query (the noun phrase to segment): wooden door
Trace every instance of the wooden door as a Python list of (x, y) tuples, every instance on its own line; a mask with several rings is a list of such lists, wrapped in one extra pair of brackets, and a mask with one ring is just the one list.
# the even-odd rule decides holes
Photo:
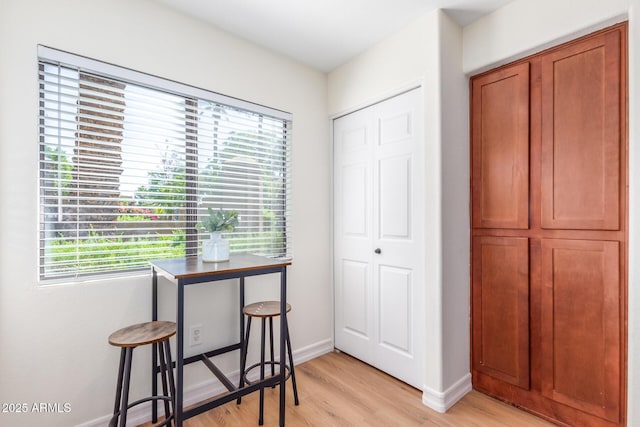
[(472, 201), (473, 205), (472, 214), (473, 227), (528, 229), (529, 211), (528, 207), (529, 195), (529, 63), (524, 63), (508, 67), (473, 80), (472, 87), (472, 130), (473, 134), (472, 161)]
[(472, 255), (472, 379), (474, 388), (523, 407), (561, 425), (611, 427), (624, 425), (626, 405), (626, 353), (627, 185), (626, 24), (620, 24), (471, 79)]
[(619, 230), (620, 200), (621, 84), (620, 31), (600, 35), (543, 56), (541, 60), (542, 118), (542, 227), (552, 229)]
[(542, 394), (552, 400), (617, 423), (620, 416), (621, 351), (619, 243), (614, 241), (596, 241), (553, 239), (543, 239), (542, 244), (542, 375)]
[(423, 224), (424, 206), (422, 161), (423, 143), (421, 89), (416, 89), (340, 118), (334, 121), (334, 261), (335, 305), (335, 347), (340, 349), (418, 388), (422, 387), (424, 380), (424, 276), (423, 272), (424, 240)]
[(474, 255), (472, 296), (473, 300), (473, 366), (475, 370), (523, 388), (529, 389), (529, 257), (528, 238), (478, 236), (474, 238), (473, 251)]

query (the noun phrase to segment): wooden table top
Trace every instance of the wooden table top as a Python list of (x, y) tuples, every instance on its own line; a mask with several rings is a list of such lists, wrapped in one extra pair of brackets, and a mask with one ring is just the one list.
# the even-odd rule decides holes
[(155, 260), (150, 261), (150, 264), (157, 270), (175, 279), (193, 278), (203, 276), (212, 276), (245, 271), (257, 270), (274, 267), (282, 267), (291, 265), (291, 260), (276, 259), (250, 254), (231, 254), (230, 260), (221, 262), (203, 262), (201, 258), (196, 256), (169, 259)]

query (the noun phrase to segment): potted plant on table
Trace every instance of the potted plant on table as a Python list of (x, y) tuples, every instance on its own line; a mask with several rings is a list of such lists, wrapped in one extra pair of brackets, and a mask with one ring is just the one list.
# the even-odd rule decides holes
[(238, 224), (238, 212), (234, 210), (214, 210), (208, 207), (208, 216), (203, 218), (198, 227), (212, 234), (210, 239), (203, 242), (202, 257), (203, 262), (216, 262), (227, 261), (229, 258), (229, 242), (222, 237), (222, 232), (232, 232)]

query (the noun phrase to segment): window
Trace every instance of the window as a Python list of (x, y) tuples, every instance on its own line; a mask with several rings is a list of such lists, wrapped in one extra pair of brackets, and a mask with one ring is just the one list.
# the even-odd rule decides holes
[(147, 268), (149, 259), (197, 255), (202, 241), (209, 235), (197, 229), (200, 216), (206, 214), (208, 208), (239, 211), (240, 224), (230, 236), (231, 252), (247, 252), (277, 257), (290, 256), (289, 195), (291, 114), (40, 46), (39, 52), (40, 122), (40, 228), (40, 279), (53, 279)]

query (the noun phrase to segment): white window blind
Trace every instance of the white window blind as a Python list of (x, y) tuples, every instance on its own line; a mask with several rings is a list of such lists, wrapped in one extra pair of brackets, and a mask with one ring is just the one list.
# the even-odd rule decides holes
[(196, 227), (208, 208), (238, 211), (240, 221), (234, 232), (228, 234), (232, 252), (247, 252), (277, 257), (290, 257), (290, 154), (291, 120), (290, 114), (155, 77), (42, 47), (39, 52), (40, 124), (40, 279), (66, 278), (147, 268), (147, 260), (200, 254), (201, 241), (210, 236)]

